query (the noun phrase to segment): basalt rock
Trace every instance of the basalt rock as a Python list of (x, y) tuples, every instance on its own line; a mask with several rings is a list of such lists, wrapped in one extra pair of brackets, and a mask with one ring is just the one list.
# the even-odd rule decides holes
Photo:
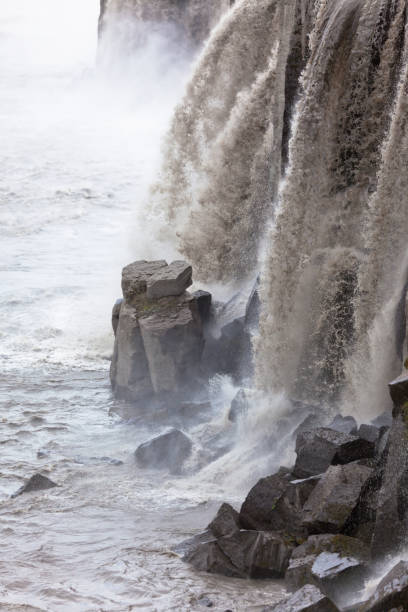
[(233, 507), (226, 503), (224, 503), (219, 509), (217, 514), (213, 521), (208, 525), (207, 529), (211, 531), (214, 536), (218, 538), (226, 536), (231, 536), (241, 529), (239, 521), (239, 514)]
[(408, 612), (408, 562), (401, 561), (387, 574), (379, 584), (375, 592), (368, 602), (360, 608), (360, 612), (394, 612)]
[(335, 604), (323, 593), (315, 586), (308, 584), (303, 587), (280, 603), (274, 606), (264, 608), (262, 612), (339, 612), (339, 611)]
[(340, 533), (343, 529), (352, 512), (356, 506), (363, 486), (374, 471), (370, 468), (353, 463), (345, 465), (330, 466), (310, 495), (303, 508), (303, 525), (310, 534), (323, 533)]
[(242, 506), (240, 513), (240, 522), (244, 528), (268, 531), (280, 531), (299, 536), (305, 533), (305, 529), (302, 523), (303, 515), (303, 507), (319, 480), (315, 479), (294, 482), (290, 481), (290, 474), (279, 473), (262, 479), (252, 488)]
[(186, 459), (190, 456), (192, 449), (192, 443), (189, 437), (179, 430), (173, 429), (152, 439), (140, 445), (135, 452), (135, 457), (139, 467), (167, 470), (173, 473), (179, 473)]
[(41, 474), (37, 473), (32, 476), (27, 482), (14, 493), (11, 497), (14, 498), (22, 494), (37, 491), (50, 489), (58, 486), (57, 484), (45, 476)]
[(361, 459), (366, 459), (374, 457), (375, 451), (375, 444), (352, 435), (340, 432), (327, 428), (319, 428), (314, 430), (303, 432), (297, 437), (296, 446), (297, 459), (294, 470), (294, 474), (300, 478), (306, 478), (310, 476), (322, 473), (331, 465), (346, 464)]
[(192, 267), (184, 261), (175, 261), (169, 265), (161, 267), (147, 279), (146, 285), (147, 285), (146, 295), (148, 299), (157, 299), (163, 297), (182, 295), (192, 283)]
[(314, 584), (339, 605), (344, 603), (344, 595), (361, 588), (363, 579), (366, 575), (370, 558), (370, 549), (357, 539), (341, 535), (324, 534), (310, 536), (306, 542), (294, 550), (285, 577), (286, 582), (290, 588), (296, 589), (308, 584)]

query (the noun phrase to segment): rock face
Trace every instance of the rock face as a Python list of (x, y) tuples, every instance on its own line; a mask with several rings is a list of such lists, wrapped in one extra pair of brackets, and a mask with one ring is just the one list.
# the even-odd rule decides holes
[(325, 534), (310, 536), (306, 542), (294, 550), (285, 577), (287, 584), (294, 589), (299, 588), (307, 584), (314, 584), (339, 605), (342, 603), (343, 596), (352, 590), (356, 590), (367, 570), (370, 557), (369, 548), (356, 539), (341, 535)]
[(272, 607), (268, 607), (263, 610), (263, 612), (339, 612), (338, 609), (330, 599), (315, 586), (310, 584), (305, 586), (293, 594), (288, 597), (282, 602)]
[(303, 507), (317, 483), (317, 479), (307, 480), (300, 482), (291, 482), (288, 475), (275, 474), (261, 480), (252, 488), (242, 506), (240, 513), (240, 522), (244, 528), (268, 531), (281, 531), (295, 535), (301, 535), (305, 533), (305, 528), (302, 523), (303, 517)]
[[(111, 367), (111, 381), (113, 390), (118, 397), (133, 401), (140, 401), (163, 394), (181, 394), (184, 388), (192, 388), (200, 374), (202, 352), (204, 347), (203, 322), (200, 312), (206, 314), (202, 304), (202, 296), (195, 297), (186, 292), (186, 288), (191, 285), (192, 277), (191, 267), (187, 263), (177, 261), (169, 265), (163, 260), (148, 262), (139, 260), (125, 267), (122, 274), (122, 289), (124, 298), (120, 305), (116, 304), (112, 316), (114, 330), (116, 334), (114, 352)], [(206, 295), (206, 306), (211, 300), (211, 295)]]
[(190, 454), (192, 449), (192, 441), (182, 432), (172, 428), (171, 430), (148, 441), (140, 445), (135, 452), (135, 457), (139, 466), (144, 468), (163, 469), (170, 471), (172, 473), (178, 473), (181, 471), (183, 464)]
[(374, 556), (383, 556), (397, 550), (406, 544), (408, 533), (408, 399), (408, 377), (403, 376), (390, 384), (390, 390), (394, 405), (394, 416), (386, 447), (384, 452), (385, 458), (384, 472), (382, 478), (381, 488), (378, 495), (376, 517), (372, 546)]
[(294, 474), (300, 478), (306, 478), (310, 476), (322, 473), (331, 465), (344, 464), (361, 459), (373, 457), (375, 452), (375, 444), (352, 435), (340, 432), (327, 428), (320, 428), (309, 431), (302, 432), (297, 438), (296, 445), (297, 460), (295, 465)]
[(366, 604), (361, 608), (361, 612), (384, 612), (386, 611), (407, 612), (408, 608), (408, 562), (401, 561), (388, 573), (378, 586), (374, 594)]
[(309, 533), (340, 533), (358, 502), (362, 487), (372, 474), (373, 469), (353, 463), (346, 465), (330, 466), (312, 492), (303, 509), (303, 524)]

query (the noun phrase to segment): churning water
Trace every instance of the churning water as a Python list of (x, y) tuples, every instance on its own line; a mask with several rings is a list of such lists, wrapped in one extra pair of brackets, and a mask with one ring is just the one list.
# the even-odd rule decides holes
[[(181, 93), (192, 58), (179, 53), (160, 31), (147, 38), (137, 54), (129, 54), (120, 65), (102, 48), (98, 69), (94, 63), (99, 2), (95, 0), (11, 0), (2, 1), (0, 11), (0, 228), (1, 240), (0, 337), (1, 387), (0, 446), (1, 450), (0, 509), (0, 609), (61, 611), (188, 610), (202, 609), (196, 602), (203, 593), (213, 600), (217, 609), (247, 610), (280, 597), (282, 589), (272, 583), (254, 583), (195, 574), (169, 551), (171, 546), (207, 523), (224, 496), (221, 467), (213, 484), (209, 478), (172, 480), (138, 471), (133, 460), (133, 449), (160, 425), (152, 425), (149, 433), (142, 421), (130, 421), (116, 415), (119, 407), (112, 398), (108, 382), (108, 369), (113, 340), (110, 328), (110, 309), (119, 292), (120, 268), (134, 258), (169, 255), (154, 244), (144, 225), (143, 209), (147, 186), (155, 173), (161, 138), (174, 104)], [(50, 491), (9, 499), (24, 479), (40, 469), (62, 486)], [(231, 500), (243, 498), (248, 483), (229, 492)], [(221, 403), (214, 427), (223, 428), (223, 407)]]

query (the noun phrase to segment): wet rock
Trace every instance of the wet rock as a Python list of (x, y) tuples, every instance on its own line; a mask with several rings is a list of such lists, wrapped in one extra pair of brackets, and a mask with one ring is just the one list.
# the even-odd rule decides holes
[(33, 475), (30, 479), (11, 496), (13, 498), (25, 493), (53, 488), (58, 486), (57, 484), (45, 476), (38, 473)]
[(245, 311), (245, 324), (248, 328), (253, 329), (257, 329), (259, 325), (259, 321), (261, 304), (259, 294), (260, 279), (258, 277), (250, 294), (248, 300)]
[(357, 434), (359, 438), (370, 442), (376, 444), (380, 436), (380, 429), (374, 426), (375, 425), (362, 424), (358, 430)]
[(392, 423), (392, 415), (391, 411), (386, 411), (374, 419), (372, 420), (371, 424), (379, 428), (384, 427), (391, 427)]
[(115, 335), (116, 335), (117, 329), (119, 322), (120, 311), (123, 300), (124, 299), (117, 299), (113, 307), (112, 312), (112, 327)]
[(214, 604), (213, 603), (208, 597), (202, 597), (197, 600), (197, 602), (198, 604), (204, 607), (209, 607), (207, 608), (213, 607)]
[(231, 536), (240, 530), (239, 514), (233, 507), (226, 503), (223, 503), (216, 516), (206, 529), (210, 530), (215, 537), (218, 538), (225, 536)]
[(308, 584), (314, 584), (339, 605), (343, 605), (346, 593), (361, 588), (363, 579), (366, 575), (370, 558), (370, 549), (357, 539), (341, 535), (325, 534), (310, 536), (306, 542), (294, 550), (285, 577), (286, 582), (291, 588), (296, 589)]
[(289, 541), (279, 534), (240, 530), (230, 536), (226, 536), (199, 544), (194, 550), (190, 550), (183, 559), (190, 563), (198, 570), (221, 574), (232, 577), (245, 578), (278, 578), (283, 576), (288, 565), (293, 546)]
[(341, 532), (357, 504), (363, 486), (374, 471), (370, 468), (353, 463), (345, 465), (330, 466), (327, 471), (322, 477), (310, 495), (303, 508), (303, 525), (309, 533), (337, 533)]
[(198, 312), (202, 322), (205, 323), (209, 321), (211, 313), (212, 296), (208, 291), (198, 290), (191, 294), (191, 298), (197, 303)]
[(393, 381), (389, 383), (389, 389), (392, 400), (395, 408), (401, 408), (404, 404), (408, 402), (408, 374), (403, 374)]
[(184, 261), (174, 261), (169, 265), (163, 266), (156, 270), (146, 281), (147, 289), (146, 293), (148, 299), (157, 299), (163, 297), (174, 296), (178, 296), (185, 292), (188, 287), (192, 285), (192, 267)]
[(232, 422), (236, 422), (248, 413), (249, 405), (249, 401), (245, 389), (240, 389), (232, 400), (230, 409), (228, 415), (228, 419)]
[(395, 414), (384, 454), (385, 465), (380, 490), (378, 495), (375, 525), (372, 544), (373, 554), (380, 557), (396, 551), (407, 543), (408, 531), (408, 408), (404, 405), (400, 407), (394, 407)]
[(212, 408), (211, 403), (207, 401), (202, 402), (196, 401), (186, 401), (180, 403), (178, 413), (182, 418), (184, 420), (190, 421), (200, 420), (204, 418), (208, 419)]
[(205, 346), (202, 359), (205, 370), (209, 377), (217, 373), (230, 375), (236, 383), (240, 384), (243, 379), (251, 374), (253, 368), (252, 357), (252, 346), (250, 334), (246, 328), (244, 317), (236, 319), (222, 327), (219, 336), (214, 336), (212, 332), (207, 334)]
[(144, 468), (163, 469), (170, 471), (172, 473), (179, 473), (185, 460), (190, 456), (192, 448), (192, 443), (189, 437), (182, 432), (176, 429), (172, 429), (140, 445), (135, 452), (135, 457), (139, 466)]
[(319, 429), (303, 432), (297, 437), (296, 446), (296, 450), (297, 458), (294, 470), (294, 474), (299, 478), (306, 478), (310, 476), (322, 473), (332, 464), (344, 464), (365, 458), (372, 458), (375, 453), (375, 445), (370, 442), (349, 434), (338, 432), (328, 428), (319, 428)]
[(374, 594), (365, 605), (361, 608), (361, 612), (392, 612), (396, 610), (404, 612), (408, 612), (408, 562), (404, 561), (400, 561), (383, 579), (379, 584)]
[(350, 416), (343, 417), (342, 415), (337, 415), (333, 420), (328, 426), (328, 428), (332, 429), (339, 432), (350, 434), (356, 434), (358, 425), (354, 417)]
[(308, 584), (303, 587), (295, 593), (291, 595), (281, 602), (274, 606), (264, 608), (263, 612), (339, 612), (339, 611), (335, 604), (323, 593), (314, 585)]
[(291, 482), (289, 474), (279, 473), (262, 479), (252, 488), (242, 506), (240, 513), (240, 523), (244, 528), (268, 531), (282, 531), (287, 533), (299, 535), (305, 532), (302, 522), (303, 518), (303, 506), (317, 484), (317, 479)]

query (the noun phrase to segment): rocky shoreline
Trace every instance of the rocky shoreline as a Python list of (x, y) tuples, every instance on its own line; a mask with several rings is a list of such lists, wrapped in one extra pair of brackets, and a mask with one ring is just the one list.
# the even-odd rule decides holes
[[(389, 385), (394, 407), (393, 413), (385, 413), (371, 423), (358, 426), (354, 418), (338, 415), (333, 419), (322, 409), (293, 402), (293, 409), (304, 418), (294, 433), (296, 463), (260, 480), (249, 492), (239, 512), (226, 503), (221, 506), (216, 516), (203, 533), (177, 546), (174, 551), (197, 570), (241, 578), (284, 578), (288, 590), (295, 592), (284, 602), (264, 610), (327, 612), (338, 610), (376, 612), (394, 609), (401, 612), (408, 609), (408, 563), (400, 562), (384, 577), (368, 601), (363, 601), (365, 581), (380, 572), (387, 555), (395, 554), (402, 548), (408, 534), (408, 407), (408, 376), (403, 375)], [(210, 293), (203, 291), (187, 292), (192, 280), (192, 269), (186, 262), (142, 261), (124, 267), (122, 279), (123, 299), (114, 306), (112, 320), (115, 336), (115, 347), (111, 370), (112, 387), (116, 395), (138, 405), (148, 406), (152, 416), (165, 410), (174, 417), (188, 414), (193, 420), (201, 410), (204, 420), (210, 408), (205, 391), (209, 378), (217, 372), (228, 373), (239, 385), (244, 381), (243, 373), (251, 370), (251, 331), (257, 324), (259, 300), (255, 286), (245, 307), (245, 315), (234, 318), (234, 303), (214, 306)], [(192, 450), (192, 441), (184, 431), (173, 427), (136, 449), (135, 458), (140, 467), (163, 469), (175, 474), (181, 473)], [(232, 402), (228, 418), (234, 423), (242, 421), (251, 409), (251, 401), (242, 387)]]

